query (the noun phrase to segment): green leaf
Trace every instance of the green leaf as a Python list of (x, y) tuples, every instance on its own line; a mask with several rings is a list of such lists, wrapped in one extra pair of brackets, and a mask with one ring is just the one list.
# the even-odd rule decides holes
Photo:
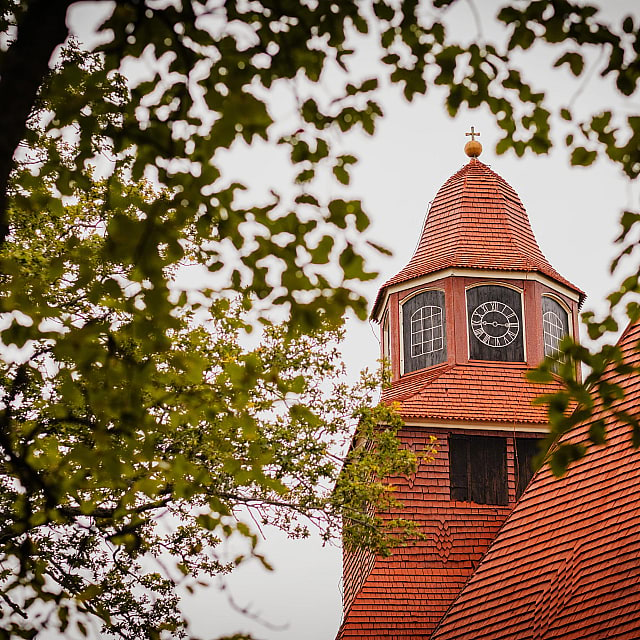
[(554, 378), (550, 370), (539, 368), (527, 371), (526, 376), (529, 381), (536, 383), (550, 383), (554, 381)]
[(384, 254), (382, 255), (392, 256), (393, 252), (387, 248), (381, 245), (371, 241), (367, 241), (367, 245), (371, 246), (374, 249), (379, 253)]
[(96, 584), (90, 584), (80, 593), (76, 597), (79, 601), (84, 602), (88, 601), (94, 598), (102, 593), (102, 589), (100, 585)]
[(595, 421), (590, 425), (589, 430), (589, 438), (594, 444), (598, 445), (602, 445), (606, 444), (606, 429), (605, 425), (604, 420), (600, 419)]
[(586, 454), (586, 449), (583, 444), (563, 443), (552, 451), (550, 459), (550, 466), (553, 473), (556, 477), (561, 477), (565, 475), (570, 465), (579, 460)]
[(554, 66), (557, 67), (567, 63), (571, 71), (574, 76), (579, 76), (584, 69), (584, 60), (581, 54), (574, 52), (567, 52), (561, 56), (555, 61)]
[(348, 185), (350, 182), (350, 178), (349, 174), (342, 165), (335, 165), (333, 168), (333, 172), (336, 178), (341, 184)]
[(597, 151), (590, 151), (583, 147), (577, 147), (572, 151), (571, 158), (571, 164), (575, 166), (588, 166), (592, 164), (595, 160), (597, 156)]

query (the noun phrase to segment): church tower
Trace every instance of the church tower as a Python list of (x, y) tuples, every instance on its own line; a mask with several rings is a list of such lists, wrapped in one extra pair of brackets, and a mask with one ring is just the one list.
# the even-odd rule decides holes
[(407, 265), (380, 288), (371, 316), (380, 324), (383, 356), (391, 362), (392, 384), (383, 394), (383, 402), (396, 402), (405, 423), (400, 435), (404, 444), (417, 452), (428, 446), (430, 435), (437, 438), (435, 461), (422, 463), (413, 478), (393, 479), (404, 510), (390, 515), (416, 519), (426, 538), (396, 550), (389, 559), (345, 549), (343, 573), (344, 618), (337, 639), (374, 638), (427, 639), (477, 565), (531, 477), (530, 462), (537, 450), (536, 442), (547, 430), (545, 408), (530, 403), (535, 397), (550, 390), (527, 381), (524, 373), (556, 350), (564, 334), (577, 335), (578, 309), (584, 298), (583, 292), (556, 272), (539, 249), (522, 202), (509, 184), (478, 159), (482, 149), (473, 130), (465, 149), (470, 161), (441, 186), (428, 212), (417, 249)]

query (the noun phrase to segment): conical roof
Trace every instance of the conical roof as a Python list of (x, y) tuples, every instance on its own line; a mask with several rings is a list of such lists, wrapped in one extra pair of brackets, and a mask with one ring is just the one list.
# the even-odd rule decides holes
[(575, 291), (583, 298), (585, 293), (561, 276), (549, 263), (541, 251), (533, 234), (526, 211), (516, 192), (505, 180), (476, 158), (472, 158), (469, 163), (448, 179), (438, 192), (429, 210), (416, 251), (406, 266), (382, 286), (374, 307), (377, 307), (386, 288), (394, 284), (401, 283), (448, 268), (459, 268), (529, 272), (539, 272)]

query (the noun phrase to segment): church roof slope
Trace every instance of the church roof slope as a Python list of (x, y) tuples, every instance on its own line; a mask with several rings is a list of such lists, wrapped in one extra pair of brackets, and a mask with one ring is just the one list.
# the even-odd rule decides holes
[(533, 400), (544, 393), (553, 391), (549, 386), (531, 383), (524, 377), (529, 368), (525, 363), (487, 362), (483, 361), (457, 365), (444, 365), (405, 375), (383, 391), (382, 402), (398, 402), (398, 411), (404, 420), (495, 422), (548, 425), (547, 407), (532, 404)]
[(538, 272), (564, 285), (584, 298), (584, 293), (558, 273), (550, 264), (540, 250), (530, 225), (526, 211), (516, 192), (505, 180), (475, 157), (470, 162), (448, 179), (438, 192), (429, 210), (416, 251), (406, 266), (382, 286), (374, 307), (376, 309), (381, 300), (382, 293), (387, 287), (449, 268), (460, 268)]
[[(432, 636), (432, 640), (469, 639), (570, 640), (587, 637), (591, 640), (638, 637), (640, 626), (640, 502), (637, 495), (640, 482), (640, 451), (631, 448), (629, 426), (600, 409), (591, 420), (563, 437), (575, 442), (584, 439), (592, 421), (605, 418), (609, 443), (590, 451), (586, 457), (571, 466), (567, 475), (561, 479), (554, 478), (547, 466), (538, 472), (510, 515), (482, 561)], [(624, 388), (625, 398), (613, 408), (636, 416), (640, 407), (640, 375), (621, 376), (611, 372), (608, 379)], [(636, 351), (640, 336), (640, 322), (625, 330), (619, 344), (627, 362), (640, 366), (640, 354)]]

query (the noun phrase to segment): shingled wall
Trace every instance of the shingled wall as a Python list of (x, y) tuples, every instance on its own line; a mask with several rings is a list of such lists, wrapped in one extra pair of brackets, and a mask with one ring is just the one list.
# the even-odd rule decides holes
[[(427, 448), (430, 434), (436, 436), (438, 451), (434, 462), (421, 464), (414, 477), (393, 479), (404, 508), (399, 515), (417, 519), (426, 538), (396, 550), (390, 558), (377, 557), (372, 560), (367, 553), (344, 555), (344, 620), (338, 635), (339, 640), (354, 638), (413, 638), (426, 640), (481, 559), (515, 503), (516, 479), (514, 460), (514, 437), (537, 437), (533, 434), (511, 431), (449, 429), (441, 428), (405, 427), (400, 435), (405, 445), (416, 451)], [(503, 436), (507, 438), (507, 465), (509, 501), (508, 506), (484, 505), (450, 500), (448, 434)]]

